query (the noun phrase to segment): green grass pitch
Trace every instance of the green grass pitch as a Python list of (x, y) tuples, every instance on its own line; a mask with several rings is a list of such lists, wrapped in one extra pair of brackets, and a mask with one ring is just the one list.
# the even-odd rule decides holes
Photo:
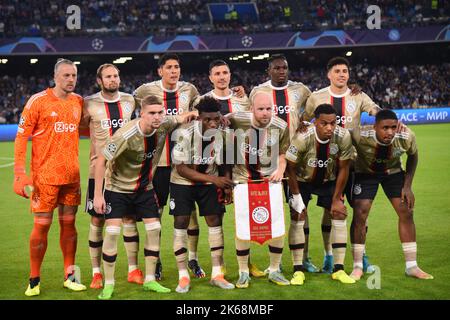
[[(120, 241), (116, 272), (116, 282), (115, 299), (145, 299), (149, 300), (168, 299), (308, 299), (450, 299), (450, 274), (447, 269), (450, 258), (450, 182), (450, 171), (448, 165), (450, 157), (450, 124), (411, 126), (416, 133), (419, 149), (419, 165), (413, 187), (416, 197), (415, 221), (417, 230), (418, 262), (424, 270), (434, 275), (434, 280), (424, 281), (408, 278), (404, 275), (404, 261), (397, 230), (397, 217), (381, 190), (376, 198), (369, 220), (367, 250), (371, 262), (381, 269), (381, 289), (369, 289), (366, 282), (368, 275), (355, 285), (344, 285), (332, 280), (327, 274), (306, 274), (306, 283), (302, 286), (282, 287), (269, 283), (266, 278), (252, 280), (250, 288), (245, 290), (238, 289), (226, 291), (210, 286), (209, 278), (192, 280), (190, 292), (184, 296), (174, 292), (178, 278), (172, 247), (173, 221), (166, 211), (163, 216), (163, 223), (161, 256), (163, 263), (164, 278), (162, 284), (171, 288), (173, 292), (168, 294), (145, 293), (140, 286), (126, 283), (127, 265), (123, 242)], [(13, 173), (12, 168), (14, 146), (12, 142), (2, 142), (0, 148), (0, 299), (26, 299), (24, 292), (27, 286), (29, 271), (29, 235), (31, 231), (33, 220), (29, 210), (29, 202), (14, 194), (12, 190)], [(59, 247), (59, 225), (55, 217), (49, 235), (49, 244), (42, 268), (41, 281), (41, 295), (32, 299), (95, 299), (100, 291), (89, 289), (85, 292), (75, 293), (63, 289), (63, 271), (62, 254)], [(81, 269), (83, 283), (88, 286), (91, 279), (91, 270), (88, 247), (89, 215), (83, 213), (83, 203), (78, 210), (77, 226), (78, 232), (77, 264)], [(228, 207), (224, 222), (225, 236), (225, 260), (229, 279), (235, 283), (238, 276), (234, 245), (234, 228), (232, 207)], [(320, 225), (321, 213), (312, 200), (309, 210), (311, 234), (310, 239), (310, 255), (317, 266), (321, 265), (323, 253)], [(200, 226), (199, 261), (209, 276), (211, 268), (206, 225), (202, 219)], [(80, 164), (82, 181), (83, 201), (87, 183), (89, 140), (82, 140), (80, 144)], [(262, 269), (268, 266), (268, 248), (252, 245), (252, 261)], [(283, 259), (283, 267), (288, 278), (292, 275), (291, 259), (286, 237)], [(144, 231), (142, 224), (138, 227), (141, 235), (140, 268), (144, 269), (143, 249)], [(348, 245), (346, 260), (346, 271), (350, 272), (352, 264), (351, 251)]]

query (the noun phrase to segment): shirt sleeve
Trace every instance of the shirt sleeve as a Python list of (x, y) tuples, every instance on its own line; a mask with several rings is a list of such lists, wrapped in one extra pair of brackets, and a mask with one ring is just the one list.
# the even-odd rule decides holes
[(303, 120), (310, 122), (314, 117), (315, 106), (314, 97), (311, 93), (306, 102), (305, 109), (303, 115)]
[(121, 131), (117, 131), (112, 137), (110, 141), (106, 144), (102, 151), (103, 154), (108, 161), (111, 161), (119, 157), (128, 147), (128, 142), (123, 136)]
[(345, 133), (343, 138), (342, 139), (340, 147), (339, 155), (339, 159), (342, 160), (349, 160), (353, 158), (352, 138), (351, 137), (349, 130), (345, 130)]
[(300, 146), (299, 148), (300, 140), (300, 133), (297, 133), (293, 138), (290, 145), (287, 150), (286, 153), (286, 159), (291, 162), (296, 163), (296, 164), (300, 162)]
[(287, 126), (286, 127), (285, 129), (284, 129), (280, 138), (280, 147), (279, 154), (285, 154), (289, 146), (289, 130)]
[(412, 155), (416, 154), (418, 150), (415, 135), (413, 131), (409, 130), (409, 139), (407, 140), (408, 142), (408, 148), (406, 151), (406, 152), (408, 155)]
[(191, 90), (190, 94), (191, 94), (190, 100), (189, 111), (192, 111), (194, 107), (198, 104), (200, 99), (200, 95), (197, 89), (194, 85), (191, 85)]
[(15, 167), (25, 167), (27, 146), (28, 138), (32, 135), (39, 120), (40, 108), (39, 99), (34, 99), (31, 97), (24, 108), (19, 122), (18, 129), (16, 136), (14, 147)]
[(368, 95), (363, 92), (362, 95), (361, 113), (363, 112), (367, 112), (369, 115), (374, 116), (380, 109), (380, 108)]
[(173, 160), (174, 164), (179, 164), (183, 163), (188, 164), (190, 163), (190, 151), (191, 139), (190, 135), (180, 135), (178, 140), (177, 141), (174, 145), (172, 153), (173, 157)]

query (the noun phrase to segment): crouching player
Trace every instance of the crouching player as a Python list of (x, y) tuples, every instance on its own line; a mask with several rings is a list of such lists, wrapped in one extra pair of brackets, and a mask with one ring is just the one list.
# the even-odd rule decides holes
[[(144, 249), (145, 259), (145, 278), (143, 286), (145, 291), (155, 291), (161, 293), (167, 293), (171, 290), (164, 287), (155, 280), (155, 271), (160, 249), (160, 233), (161, 227), (159, 215), (159, 208), (152, 183), (152, 179), (163, 148), (166, 137), (179, 123), (193, 116), (192, 112), (186, 113), (181, 116), (172, 116), (164, 117), (164, 108), (159, 99), (153, 96), (147, 96), (142, 100), (140, 118), (131, 121), (117, 131), (98, 157), (95, 170), (94, 210), (100, 214), (105, 214), (106, 224), (105, 234), (102, 251), (105, 281), (104, 288), (98, 299), (111, 299), (114, 289), (114, 277), (115, 263), (117, 256), (117, 243), (121, 229), (122, 219), (125, 214), (134, 214), (143, 220), (146, 232), (146, 237)], [(105, 191), (103, 196), (103, 180), (105, 176)]]
[(179, 283), (175, 291), (182, 293), (189, 292), (190, 280), (187, 268), (187, 232), (191, 213), (195, 207), (195, 203), (198, 203), (200, 216), (204, 216), (209, 230), (209, 244), (211, 252), (212, 263), (211, 284), (223, 289), (233, 289), (234, 285), (225, 280), (222, 270), (223, 262), (224, 239), (222, 223), (224, 208), (221, 202), (222, 190), (226, 188), (231, 189), (233, 185), (232, 179), (218, 176), (218, 168), (223, 158), (223, 142), (222, 133), (218, 129), (221, 120), (220, 103), (212, 97), (203, 97), (196, 107), (199, 113), (199, 121), (192, 122), (176, 131), (178, 138), (174, 138), (176, 142), (173, 153), (173, 159), (176, 167), (171, 171), (170, 200), (170, 214), (174, 216), (174, 251), (179, 272)]
[[(405, 128), (403, 132), (397, 133), (398, 118), (392, 110), (382, 110), (377, 113), (374, 126), (367, 126), (360, 129), (355, 129), (352, 133), (352, 139), (358, 154), (355, 165), (355, 181), (352, 188), (354, 203), (354, 220), (351, 230), (353, 249), (354, 267), (351, 277), (358, 281), (363, 275), (362, 260), (366, 240), (365, 224), (380, 183), (399, 218), (398, 227), (400, 239), (403, 249), (406, 265), (405, 273), (409, 276), (421, 279), (433, 279), (433, 276), (423, 271), (418, 267), (416, 259), (417, 254), (416, 233), (413, 217), (415, 198), (411, 188), (418, 161), (418, 152), (414, 134), (409, 128)], [(401, 155), (407, 153), (406, 172), (402, 170)]]
[[(349, 131), (336, 125), (336, 112), (331, 104), (321, 104), (314, 110), (315, 120), (314, 124), (310, 125), (305, 133), (297, 133), (286, 153), (288, 181), (292, 197), (290, 201), (291, 211), (291, 223), (289, 231), (290, 246), (294, 267), (294, 274), (290, 284), (297, 285), (302, 285), (305, 279), (303, 261), (303, 251), (305, 242), (304, 225), (307, 214), (307, 207), (312, 194), (318, 195), (317, 205), (331, 211), (332, 221), (331, 240), (334, 259), (334, 269), (331, 278), (346, 284), (356, 283), (344, 272), (344, 263), (347, 241), (347, 231), (346, 222), (347, 212), (342, 197), (349, 174), (349, 167), (352, 156), (352, 145)], [(337, 174), (337, 163), (339, 159), (339, 169)]]

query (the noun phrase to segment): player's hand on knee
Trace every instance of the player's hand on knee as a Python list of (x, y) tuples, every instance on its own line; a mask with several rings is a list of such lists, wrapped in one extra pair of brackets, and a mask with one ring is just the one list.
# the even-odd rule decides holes
[(29, 195), (26, 190), (26, 187), (29, 186), (31, 187), (31, 190), (33, 190), (33, 182), (31, 178), (29, 177), (23, 172), (24, 173), (15, 173), (13, 187), (14, 192), (18, 195), (28, 199)]
[(99, 197), (94, 197), (94, 209), (97, 214), (104, 214), (106, 211), (106, 204), (105, 200), (103, 196)]
[(402, 203), (406, 205), (410, 211), (414, 209), (415, 202), (415, 198), (414, 194), (411, 189), (412, 188), (402, 188), (401, 197)]
[(338, 217), (345, 218), (347, 215), (347, 209), (342, 200), (338, 199), (335, 200), (334, 199), (331, 208), (331, 214), (334, 219), (334, 217)]

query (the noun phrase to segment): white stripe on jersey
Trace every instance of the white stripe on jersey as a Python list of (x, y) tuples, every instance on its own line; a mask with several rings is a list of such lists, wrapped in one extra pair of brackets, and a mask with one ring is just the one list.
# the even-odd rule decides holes
[(138, 131), (136, 126), (134, 126), (127, 131), (122, 134), (123, 138), (126, 140), (127, 140), (131, 137), (137, 133), (137, 131)]
[(47, 95), (47, 93), (44, 89), (44, 91), (38, 93), (33, 95), (33, 97), (32, 95), (25, 106), (25, 108), (30, 109), (33, 103), (37, 98), (42, 97)]
[(282, 119), (278, 117), (272, 117), (272, 123), (276, 126), (282, 129), (285, 129), (287, 127), (287, 123)]

